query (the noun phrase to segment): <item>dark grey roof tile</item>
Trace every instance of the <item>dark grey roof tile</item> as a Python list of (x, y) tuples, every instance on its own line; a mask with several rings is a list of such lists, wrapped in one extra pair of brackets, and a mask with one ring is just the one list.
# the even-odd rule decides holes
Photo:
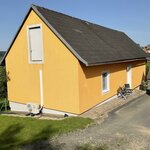
[[(127, 35), (122, 32), (91, 23), (83, 20), (79, 19), (53, 11), (49, 10), (45, 8), (33, 5), (32, 6), (25, 18), (26, 19), (32, 8), (39, 16), (52, 30), (60, 39), (81, 62), (88, 66), (103, 64), (107, 63), (111, 63), (119, 61), (124, 61), (138, 59), (145, 59), (146, 55)], [(23, 24), (23, 22), (17, 33), (6, 54), (2, 61), (3, 65), (4, 64), (4, 60), (10, 49), (13, 43)]]
[(104, 27), (85, 21), (59, 13), (40, 7), (36, 6), (37, 9), (41, 14), (55, 29), (67, 42), (77, 53), (79, 55), (89, 64), (101, 63), (117, 61), (123, 60), (136, 59), (140, 58), (145, 57), (145, 53), (127, 36), (122, 32), (114, 30)]

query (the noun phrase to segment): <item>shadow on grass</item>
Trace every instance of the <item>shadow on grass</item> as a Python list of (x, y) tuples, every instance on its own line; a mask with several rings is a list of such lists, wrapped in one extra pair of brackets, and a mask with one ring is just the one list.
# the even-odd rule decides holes
[(20, 142), (20, 141), (17, 137), (17, 135), (23, 128), (24, 127), (19, 124), (14, 124), (16, 125), (12, 125), (6, 128), (0, 135), (0, 150), (5, 150), (12, 149), (12, 148), (17, 146), (18, 142)]
[(32, 139), (30, 139), (25, 143), (29, 143), (31, 144), (26, 144), (22, 145), (22, 149), (25, 150), (29, 150), (27, 149), (34, 150), (42, 150), (40, 149), (45, 150), (43, 149), (50, 150), (54, 150), (58, 149), (55, 147), (57, 146), (51, 145), (50, 141), (50, 137), (51, 139), (52, 137), (57, 131), (56, 129), (52, 128), (50, 127), (52, 126), (46, 126), (45, 128), (35, 135), (30, 138)]
[(31, 135), (31, 136), (27, 141), (23, 141), (18, 135), (24, 128), (24, 126), (22, 126), (19, 124), (13, 124), (15, 125), (11, 125), (4, 130), (0, 135), (0, 150), (7, 150), (12, 149), (10, 150), (16, 149), (20, 149), (20, 148), (24, 150), (29, 150), (27, 149), (34, 150), (39, 150), (44, 149), (53, 150), (57, 148), (53, 146), (52, 146), (49, 141), (48, 139), (49, 139), (57, 132), (56, 130), (51, 128), (51, 126), (47, 126), (42, 130), (37, 133), (38, 134)]

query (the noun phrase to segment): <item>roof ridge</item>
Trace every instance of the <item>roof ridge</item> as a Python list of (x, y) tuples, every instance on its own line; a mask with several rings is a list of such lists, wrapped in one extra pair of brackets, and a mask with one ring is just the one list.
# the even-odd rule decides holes
[(44, 9), (48, 11), (50, 11), (54, 13), (55, 13), (66, 16), (66, 17), (70, 17), (70, 18), (78, 20), (84, 22), (88, 24), (88, 23), (91, 24), (104, 28), (110, 30), (115, 31), (121, 33), (119, 32), (123, 33), (124, 33), (124, 32), (114, 29), (100, 25), (96, 23), (91, 22), (83, 19), (79, 18), (69, 15), (65, 14), (66, 13), (56, 11), (43, 7), (42, 7), (38, 5), (33, 4), (30, 6), (33, 6), (38, 7)]
[[(32, 4), (31, 6), (38, 7), (42, 9), (44, 9), (48, 11), (50, 11), (54, 13), (55, 13), (66, 16), (67, 17), (74, 18), (72, 19), (82, 20), (82, 19), (69, 15), (66, 14), (62, 12), (60, 12), (53, 10), (43, 7), (40, 7), (42, 6)], [(83, 19), (83, 21), (84, 21), (84, 20)]]

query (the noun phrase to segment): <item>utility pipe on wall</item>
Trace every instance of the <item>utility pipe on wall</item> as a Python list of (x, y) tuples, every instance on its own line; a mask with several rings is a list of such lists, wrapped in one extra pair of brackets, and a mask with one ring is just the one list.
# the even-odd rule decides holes
[(40, 98), (41, 108), (44, 104), (44, 100), (43, 91), (43, 73), (41, 69), (39, 70), (40, 82)]

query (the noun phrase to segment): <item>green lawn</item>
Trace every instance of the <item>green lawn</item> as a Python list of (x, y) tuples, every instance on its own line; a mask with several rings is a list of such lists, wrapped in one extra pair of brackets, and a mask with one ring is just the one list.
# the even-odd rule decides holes
[(57, 134), (59, 134), (75, 130), (84, 128), (89, 124), (93, 121), (92, 120), (87, 118), (74, 117), (63, 119), (65, 120), (41, 120), (33, 118), (16, 117), (0, 115), (0, 150), (16, 149), (17, 148), (23, 144), (33, 143), (40, 140), (45, 140)]

